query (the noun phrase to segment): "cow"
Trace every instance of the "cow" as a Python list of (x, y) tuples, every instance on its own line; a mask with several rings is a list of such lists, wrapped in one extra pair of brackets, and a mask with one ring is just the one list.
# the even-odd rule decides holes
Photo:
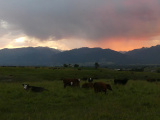
[(93, 82), (93, 78), (88, 78), (88, 82)]
[(82, 88), (93, 88), (93, 83), (84, 83), (83, 85), (82, 83)]
[(47, 92), (48, 90), (42, 87), (31, 86), (28, 84), (22, 84), (25, 90), (29, 91), (30, 90), (34, 92), (42, 92), (46, 90)]
[(130, 79), (125, 78), (123, 79), (114, 79), (114, 84), (118, 84), (125, 85), (128, 81)]
[(68, 86), (76, 86), (80, 87), (80, 79), (63, 79), (64, 87), (65, 88)]
[(112, 91), (112, 89), (110, 85), (111, 84), (107, 84), (103, 82), (96, 82), (93, 84), (94, 90), (96, 93), (99, 92), (104, 92), (106, 95), (107, 89)]

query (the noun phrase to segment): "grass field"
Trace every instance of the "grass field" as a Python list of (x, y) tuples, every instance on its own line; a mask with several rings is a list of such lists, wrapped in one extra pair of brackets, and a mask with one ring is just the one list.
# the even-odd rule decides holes
[[(112, 120), (160, 120), (160, 82), (148, 82), (145, 80), (146, 76), (156, 78), (160, 77), (160, 73), (139, 72), (121, 71), (115, 71), (107, 69), (84, 69), (80, 70), (68, 68), (69, 69), (52, 69), (48, 68), (20, 67), (0, 67), (0, 119), (3, 120), (107, 120), (105, 119)], [(106, 96), (104, 93), (94, 93), (93, 89), (88, 90), (81, 88), (74, 88), (68, 87), (64, 90), (63, 85), (61, 78), (74, 78), (91, 77), (95, 77), (99, 78), (93, 81), (102, 81), (111, 84), (113, 91), (108, 91)], [(23, 89), (22, 83), (28, 83), (31, 85), (43, 87), (49, 90), (41, 93), (28, 92)], [(113, 85), (113, 78), (120, 78), (122, 77), (127, 77), (130, 79), (125, 86), (119, 85)], [(84, 80), (80, 83), (83, 84)]]

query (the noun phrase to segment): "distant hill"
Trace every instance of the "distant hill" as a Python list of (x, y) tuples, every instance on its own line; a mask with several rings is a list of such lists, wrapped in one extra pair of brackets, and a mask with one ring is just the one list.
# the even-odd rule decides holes
[(119, 65), (140, 64), (160, 64), (160, 56), (159, 52), (160, 50), (160, 46), (159, 45), (149, 48), (143, 48), (134, 50), (124, 53), (119, 52), (108, 49), (94, 48), (89, 48), (85, 47), (77, 49), (67, 50), (69, 51), (63, 51), (46, 47), (28, 47), (24, 48), (8, 49), (4, 49), (0, 50), (0, 66), (54, 66), (66, 64), (77, 64), (87, 66), (94, 65), (95, 62), (98, 62), (101, 66), (114, 65)]
[(156, 45), (158, 46), (153, 46), (149, 48), (145, 48), (137, 49), (130, 51), (126, 53), (125, 54), (132, 57), (140, 60), (144, 62), (141, 63), (146, 64), (160, 64), (160, 45)]
[(24, 48), (8, 49), (4, 49), (0, 50), (0, 65), (3, 66), (46, 66), (50, 65), (52, 61), (51, 62), (51, 57), (55, 54), (59, 53), (60, 51), (58, 50), (45, 47), (26, 47), (28, 48)]
[(54, 62), (60, 64), (68, 64), (72, 63), (88, 64), (89, 66), (90, 62), (92, 64), (96, 62), (98, 62), (104, 65), (117, 64), (132, 64), (137, 62), (136, 60), (128, 56), (118, 52), (108, 49), (94, 48), (90, 48), (84, 47), (84, 48), (69, 50), (70, 51), (65, 51), (55, 55), (53, 59)]

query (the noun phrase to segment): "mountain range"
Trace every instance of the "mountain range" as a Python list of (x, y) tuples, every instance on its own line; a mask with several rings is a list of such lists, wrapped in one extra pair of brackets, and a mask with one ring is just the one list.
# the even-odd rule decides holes
[(85, 47), (77, 49), (67, 50), (69, 51), (63, 51), (46, 47), (25, 47), (27, 48), (4, 49), (0, 50), (0, 66), (63, 66), (63, 64), (77, 64), (85, 66), (93, 66), (95, 62), (97, 62), (101, 65), (103, 66), (112, 65), (133, 65), (138, 64), (136, 65), (143, 64), (160, 64), (160, 55), (159, 53), (160, 49), (160, 45), (156, 45), (158, 46), (153, 46), (149, 48), (143, 48), (121, 53), (110, 49), (94, 48), (89, 48)]

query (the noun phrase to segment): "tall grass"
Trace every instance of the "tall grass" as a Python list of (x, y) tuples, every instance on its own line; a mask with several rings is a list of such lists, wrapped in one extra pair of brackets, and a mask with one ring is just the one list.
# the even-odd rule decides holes
[(0, 82), (0, 89), (1, 87), (0, 94), (1, 97), (0, 102), (0, 118), (4, 120), (22, 120), (20, 119), (27, 120), (58, 120), (60, 119), (63, 120), (73, 119), (82, 120), (86, 119), (91, 120), (103, 120), (110, 119), (117, 120), (121, 119), (126, 120), (130, 119), (131, 120), (135, 120), (139, 119), (144, 120), (155, 119), (160, 119), (160, 114), (159, 116), (160, 108), (160, 102), (159, 104), (160, 98), (160, 84), (152, 83), (148, 83), (145, 81), (134, 81), (130, 80), (126, 86), (116, 85), (116, 86), (112, 84), (113, 91), (108, 91), (108, 94), (106, 95), (103, 93), (96, 93), (91, 89), (88, 90), (80, 88), (73, 88), (67, 87), (65, 90), (61, 81), (30, 82), (30, 84), (38, 86), (42, 86), (48, 89), (50, 91), (45, 91), (41, 93), (34, 93), (30, 91), (28, 92), (24, 90), (22, 85), (18, 82), (14, 83), (8, 83)]
[[(113, 79), (111, 78), (108, 79), (104, 77), (107, 73), (107, 78), (110, 72), (114, 76), (120, 76), (120, 73), (114, 73), (113, 71), (105, 70), (101, 71), (91, 70), (85, 70), (86, 74), (82, 69), (78, 75), (78, 70), (71, 69), (59, 70), (55, 70), (44, 68), (35, 69), (33, 68), (0, 68), (0, 119), (5, 120), (76, 120), (107, 120), (105, 119), (114, 120), (159, 120), (160, 118), (160, 83), (158, 82), (150, 83), (146, 81), (137, 79), (138, 80), (129, 80), (125, 86), (121, 85), (113, 85)], [(62, 77), (75, 77), (75, 72), (77, 76), (89, 75), (87, 76), (98, 74), (100, 78), (94, 81), (101, 81), (106, 82), (111, 84), (113, 91), (107, 91), (107, 96), (103, 93), (94, 93), (93, 89), (74, 88), (68, 87), (63, 89), (63, 84), (61, 80), (58, 80)], [(23, 89), (22, 83), (28, 83), (34, 86), (40, 86), (45, 88), (49, 90), (41, 93), (36, 93), (29, 91), (28, 92)], [(140, 78), (147, 73), (142, 73), (142, 76), (136, 74), (138, 73), (133, 73)], [(122, 74), (126, 74), (126, 77), (128, 73), (123, 72)], [(83, 84), (84, 80), (80, 83)], [(5, 69), (7, 71), (1, 71)], [(12, 81), (8, 81), (9, 78)], [(61, 74), (61, 76), (57, 76)]]
[(147, 78), (153, 78), (157, 79), (158, 77), (160, 80), (160, 75), (159, 73), (143, 72), (124, 71), (118, 71), (102, 68), (96, 69), (92, 68), (86, 69), (88, 68), (81, 68), (81, 70), (80, 70), (73, 68), (63, 68), (57, 69), (45, 67), (36, 68), (34, 67), (0, 67), (0, 81), (12, 81), (10, 80), (17, 81), (42, 81), (46, 80), (48, 81), (59, 80), (63, 78), (79, 78), (88, 77), (92, 77), (100, 79), (107, 79), (122, 78), (126, 77), (127, 78), (137, 80), (137, 79), (142, 80), (146, 79)]

